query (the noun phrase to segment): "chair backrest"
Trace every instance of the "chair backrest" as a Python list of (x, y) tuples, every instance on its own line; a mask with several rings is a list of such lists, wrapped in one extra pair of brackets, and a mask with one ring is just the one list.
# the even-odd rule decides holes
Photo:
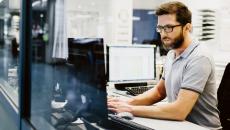
[(223, 128), (223, 130), (230, 130), (230, 63), (228, 63), (225, 69), (220, 85), (217, 92), (218, 104), (218, 108), (220, 112), (220, 118)]

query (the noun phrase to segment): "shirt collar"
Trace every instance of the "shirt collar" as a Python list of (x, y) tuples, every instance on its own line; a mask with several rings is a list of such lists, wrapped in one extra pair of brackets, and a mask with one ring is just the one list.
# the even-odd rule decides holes
[[(198, 42), (194, 41), (192, 41), (192, 42), (180, 55), (177, 59), (182, 58), (187, 58), (192, 51), (199, 45)], [(175, 52), (174, 53), (175, 55)]]

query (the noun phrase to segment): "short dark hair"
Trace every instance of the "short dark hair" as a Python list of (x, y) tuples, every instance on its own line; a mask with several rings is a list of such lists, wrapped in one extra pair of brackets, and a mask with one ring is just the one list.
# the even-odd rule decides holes
[(183, 25), (186, 25), (187, 23), (191, 23), (191, 21), (192, 17), (191, 12), (188, 8), (187, 6), (180, 2), (175, 1), (171, 2), (165, 3), (159, 6), (156, 10), (156, 14), (157, 16), (171, 14), (175, 14), (176, 16), (176, 18), (177, 22), (178, 22)]

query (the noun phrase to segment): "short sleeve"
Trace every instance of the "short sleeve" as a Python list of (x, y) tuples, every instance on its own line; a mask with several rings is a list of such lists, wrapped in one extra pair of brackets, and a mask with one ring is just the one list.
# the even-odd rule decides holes
[(211, 63), (208, 57), (202, 56), (197, 56), (188, 62), (184, 69), (184, 72), (182, 77), (182, 81), (181, 88), (183, 89), (187, 89), (192, 90), (199, 93), (202, 93), (209, 77), (211, 73), (212, 69)]

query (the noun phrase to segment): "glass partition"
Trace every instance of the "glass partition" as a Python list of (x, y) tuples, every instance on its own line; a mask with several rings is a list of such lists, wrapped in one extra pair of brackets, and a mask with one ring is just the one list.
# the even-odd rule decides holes
[(9, 98), (13, 105), (14, 108), (15, 106), (18, 110), (18, 94), (19, 86), (18, 82), (19, 78), (19, 55), (20, 51), (19, 46), (20, 46), (19, 31), (20, 30), (19, 26), (20, 16), (20, 12), (19, 8), (15, 8), (11, 7), (12, 1), (6, 0), (2, 0), (0, 3), (0, 55), (0, 88), (2, 92), (6, 94)]
[[(0, 0), (0, 81), (0, 90), (6, 94), (18, 114), (20, 120), (29, 120), (34, 128), (44, 130), (60, 129), (61, 130), (68, 128), (77, 129), (82, 127), (83, 120), (79, 120), (79, 116), (85, 118), (91, 122), (90, 117), (99, 117), (98, 124), (101, 120), (107, 119), (107, 115), (105, 115), (106, 107), (105, 77), (106, 71), (106, 45), (132, 45), (133, 23), (133, 0), (65, 0)], [(27, 9), (28, 4), (31, 4), (32, 10), (30, 13), (30, 5)], [(19, 38), (19, 31), (22, 38)], [(97, 108), (96, 105), (103, 106)], [(19, 25), (24, 27), (22, 30)], [(20, 3), (23, 3), (20, 9)], [(99, 104), (96, 100), (101, 101)]]
[[(106, 50), (106, 45), (111, 44), (119, 44), (132, 45), (132, 17), (133, 7), (132, 0), (100, 0), (96, 1), (92, 0), (38, 0), (32, 2), (32, 25), (31, 29), (32, 33), (32, 40), (31, 45), (32, 49), (31, 84), (31, 123), (37, 128), (43, 130), (48, 128), (60, 130), (67, 129), (77, 129), (85, 126), (81, 125), (84, 121), (78, 117), (83, 118), (90, 122), (94, 122), (98, 123), (107, 119), (106, 103), (105, 80), (106, 80), (105, 73), (106, 67), (105, 62)], [(90, 117), (95, 120), (89, 120)], [(119, 4), (120, 1), (124, 4)]]
[[(104, 58), (104, 54), (105, 50), (101, 49), (97, 50), (99, 44), (101, 48), (105, 48), (105, 44), (110, 42), (113, 38), (114, 30), (110, 28), (113, 23), (113, 18), (111, 14), (116, 13), (108, 9), (112, 7), (113, 1), (109, 0), (100, 0), (96, 2), (92, 0), (55, 0), (57, 1), (49, 0), (46, 1), (40, 0), (32, 2), (32, 40), (31, 44), (32, 48), (31, 89), (31, 121), (35, 128), (44, 129), (50, 128), (51, 129), (63, 129), (66, 127), (74, 127), (76, 130), (78, 126), (72, 126), (71, 122), (78, 121), (70, 111), (66, 112), (65, 109), (76, 111), (81, 100), (74, 99), (80, 91), (88, 91), (77, 87), (79, 83), (84, 84), (84, 76), (79, 74), (81, 70), (77, 67), (77, 63), (81, 63), (76, 59), (80, 59), (75, 55), (89, 55), (89, 59), (94, 59), (95, 65), (103, 63), (98, 59)], [(83, 45), (81, 49), (77, 44), (92, 44), (88, 49)], [(103, 71), (105, 75), (105, 65), (98, 65), (103, 67)], [(71, 44), (71, 40), (72, 38), (75, 42)], [(103, 94), (106, 94), (104, 90)], [(76, 103), (70, 103), (74, 101)]]
[(20, 47), (20, 43), (19, 32), (21, 29), (19, 25), (21, 19), (19, 5), (20, 7), (20, 0), (15, 1), (15, 2), (11, 0), (0, 0), (0, 111), (1, 115), (0, 120), (1, 120), (0, 125), (0, 129), (7, 129), (18, 130), (19, 128), (19, 118), (20, 120), (19, 113), (19, 77), (20, 79), (19, 72), (19, 68), (20, 60), (19, 62)]

